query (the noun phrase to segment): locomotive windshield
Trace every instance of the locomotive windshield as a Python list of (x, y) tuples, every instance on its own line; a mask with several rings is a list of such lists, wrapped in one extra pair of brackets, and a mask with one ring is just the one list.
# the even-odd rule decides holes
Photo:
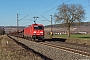
[(34, 29), (38, 30), (42, 30), (44, 28), (41, 26), (34, 26)]

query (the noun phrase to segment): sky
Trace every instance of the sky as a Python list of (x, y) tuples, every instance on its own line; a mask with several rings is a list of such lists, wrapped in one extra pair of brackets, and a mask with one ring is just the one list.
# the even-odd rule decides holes
[[(49, 23), (51, 17), (50, 15), (54, 16), (54, 15), (57, 11), (58, 6), (62, 4), (62, 3), (71, 4), (80, 4), (84, 7), (86, 15), (85, 14), (86, 20), (85, 18), (84, 22), (90, 22), (90, 0), (0, 0), (0, 26), (17, 26), (17, 12), (18, 14), (18, 20), (20, 20), (19, 22), (19, 26), (26, 26), (30, 25), (34, 23), (33, 19), (34, 20), (33, 16), (34, 17), (40, 17), (38, 18), (37, 18), (36, 23), (42, 24), (45, 25), (50, 25), (50, 21)], [(55, 24), (54, 22), (54, 18), (53, 20), (53, 24)]]

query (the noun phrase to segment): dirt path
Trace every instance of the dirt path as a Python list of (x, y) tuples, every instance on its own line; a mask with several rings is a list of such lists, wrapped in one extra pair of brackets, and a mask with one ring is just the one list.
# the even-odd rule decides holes
[(44, 60), (42, 58), (34, 53), (32, 52), (34, 51), (28, 50), (30, 51), (26, 50), (20, 46), (18, 45), (11, 39), (5, 35), (1, 36), (0, 37), (0, 60)]

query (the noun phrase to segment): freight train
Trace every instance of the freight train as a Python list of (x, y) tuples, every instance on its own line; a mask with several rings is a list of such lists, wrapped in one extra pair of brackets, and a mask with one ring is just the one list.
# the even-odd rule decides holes
[(35, 24), (37, 23), (33, 24), (25, 28), (21, 31), (10, 33), (8, 34), (11, 35), (18, 37), (21, 37), (35, 41), (37, 40), (38, 42), (39, 40), (42, 41), (44, 40), (44, 26), (41, 24)]

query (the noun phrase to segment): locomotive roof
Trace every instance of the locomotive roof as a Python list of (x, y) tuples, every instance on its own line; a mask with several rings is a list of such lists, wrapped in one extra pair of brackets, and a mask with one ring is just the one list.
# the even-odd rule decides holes
[(41, 24), (31, 24), (34, 25), (43, 25)]
[(31, 26), (37, 25), (41, 25), (44, 26), (41, 24), (31, 24), (33, 25), (29, 25), (28, 27), (24, 27), (27, 28)]

